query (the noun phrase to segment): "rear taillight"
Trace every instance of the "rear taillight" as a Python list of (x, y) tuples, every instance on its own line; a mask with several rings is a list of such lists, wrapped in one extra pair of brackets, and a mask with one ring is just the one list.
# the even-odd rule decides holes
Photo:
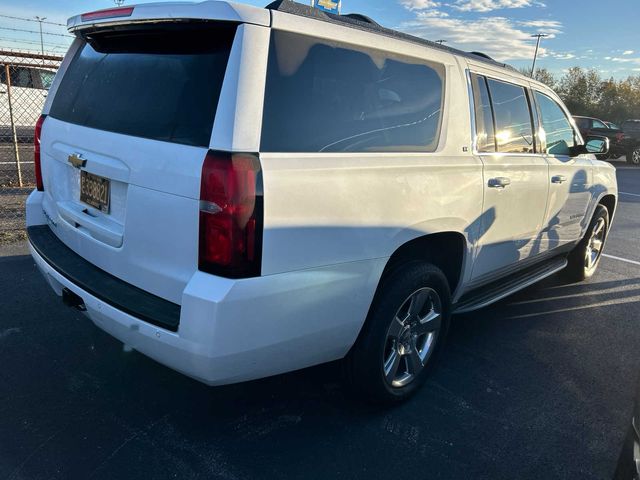
[(246, 154), (217, 152), (209, 151), (203, 163), (201, 182), (199, 232), (199, 269), (206, 272), (231, 278), (259, 276), (261, 263), (263, 209), (262, 204), (262, 182), (260, 164), (257, 156)]
[(40, 141), (42, 126), (46, 117), (45, 115), (41, 115), (36, 123), (34, 134), (34, 164), (36, 187), (38, 191), (44, 191), (44, 189), (42, 177), (41, 162)]
[(87, 13), (81, 15), (81, 21), (97, 20), (101, 19), (119, 17), (127, 17), (132, 15), (134, 7), (119, 7), (117, 8), (105, 9)]
[(623, 141), (625, 136), (624, 133), (621, 132), (616, 134), (616, 138), (617, 142), (621, 142)]

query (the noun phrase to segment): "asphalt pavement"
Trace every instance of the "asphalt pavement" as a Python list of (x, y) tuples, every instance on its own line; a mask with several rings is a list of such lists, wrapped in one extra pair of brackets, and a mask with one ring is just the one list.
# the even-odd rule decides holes
[(621, 167), (618, 172), (621, 198), (606, 254), (595, 277), (585, 284), (563, 285), (556, 276), (482, 311), (455, 317), (443, 362), (424, 388), (410, 401), (392, 409), (372, 407), (352, 399), (341, 385), (339, 364), (335, 363), (259, 381), (219, 388), (206, 387), (133, 352), (124, 351), (120, 343), (98, 329), (81, 314), (65, 307), (53, 294), (20, 244), (4, 251), (0, 266), (0, 478), (16, 479), (192, 479), (361, 479), (397, 478), (580, 479), (611, 478), (631, 416), (633, 398), (640, 372), (640, 318), (640, 169)]

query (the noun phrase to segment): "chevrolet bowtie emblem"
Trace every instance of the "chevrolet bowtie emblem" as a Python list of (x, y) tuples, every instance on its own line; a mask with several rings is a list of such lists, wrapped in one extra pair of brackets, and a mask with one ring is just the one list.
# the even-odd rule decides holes
[(75, 153), (68, 156), (68, 162), (73, 166), (78, 169), (85, 166), (87, 161), (87, 160), (82, 158), (81, 154), (77, 154)]

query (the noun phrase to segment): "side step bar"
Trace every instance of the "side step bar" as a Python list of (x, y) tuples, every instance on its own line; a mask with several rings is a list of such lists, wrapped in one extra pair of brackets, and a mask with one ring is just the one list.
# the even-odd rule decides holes
[(548, 277), (558, 272), (566, 267), (568, 262), (566, 258), (562, 256), (523, 271), (463, 295), (459, 302), (456, 303), (453, 308), (453, 313), (457, 314), (469, 312), (483, 308), (511, 295)]

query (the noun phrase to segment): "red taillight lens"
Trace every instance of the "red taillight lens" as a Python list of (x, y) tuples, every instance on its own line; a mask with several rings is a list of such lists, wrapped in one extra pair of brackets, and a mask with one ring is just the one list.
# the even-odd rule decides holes
[(617, 142), (620, 142), (624, 140), (624, 133), (621, 132), (616, 134), (616, 138)]
[(44, 191), (42, 176), (41, 164), (40, 141), (42, 126), (46, 117), (45, 115), (41, 115), (36, 123), (34, 134), (34, 165), (35, 173), (36, 187), (38, 191)]
[(97, 20), (100, 19), (116, 17), (127, 17), (132, 15), (134, 7), (120, 7), (116, 8), (106, 9), (87, 13), (81, 15), (81, 21)]
[(205, 159), (202, 170), (200, 204), (199, 261), (199, 270), (231, 278), (250, 277), (260, 275), (261, 258), (262, 214), (261, 172), (258, 158), (252, 155), (215, 152), (209, 151)]

